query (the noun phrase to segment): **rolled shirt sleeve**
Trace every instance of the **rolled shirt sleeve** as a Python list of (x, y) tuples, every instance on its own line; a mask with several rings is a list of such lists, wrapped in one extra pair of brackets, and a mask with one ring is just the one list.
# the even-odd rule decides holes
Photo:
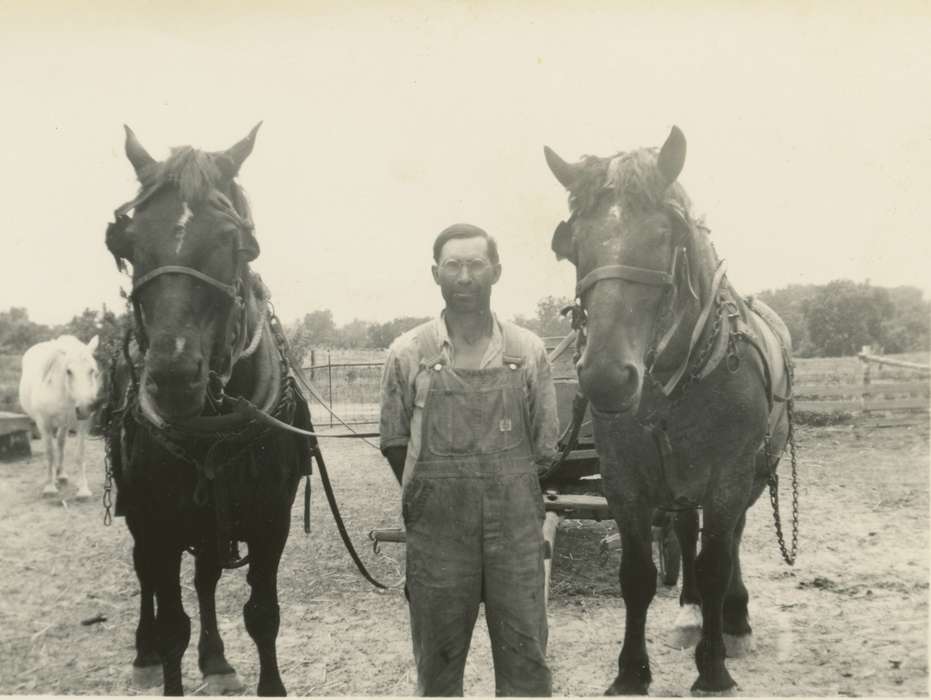
[(531, 436), (533, 443), (534, 460), (540, 473), (547, 470), (557, 458), (557, 447), (559, 428), (555, 386), (553, 382), (551, 365), (542, 342), (538, 340), (534, 352), (533, 371), (528, 373), (528, 389)]
[(410, 425), (413, 408), (413, 398), (407, 381), (402, 370), (401, 359), (393, 346), (389, 351), (383, 370), (381, 386), (380, 425), (380, 447), (383, 452), (388, 447), (407, 446), (410, 438)]

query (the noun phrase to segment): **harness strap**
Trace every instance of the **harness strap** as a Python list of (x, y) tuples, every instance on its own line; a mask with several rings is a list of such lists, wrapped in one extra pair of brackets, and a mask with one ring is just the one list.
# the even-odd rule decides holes
[(674, 274), (680, 249), (678, 246), (674, 251), (671, 272), (667, 272), (625, 265), (610, 265), (596, 268), (579, 280), (576, 286), (576, 296), (580, 297), (598, 282), (607, 279), (617, 279), (654, 286), (669, 286), (674, 284)]
[(687, 369), (693, 351), (704, 329), (711, 312), (714, 307), (718, 292), (726, 271), (726, 261), (721, 260), (714, 275), (710, 291), (700, 314), (693, 329), (688, 349), (678, 369), (662, 387), (663, 394), (668, 397), (675, 389)]
[(175, 265), (167, 265), (155, 269), (143, 275), (134, 281), (131, 296), (134, 296), (138, 291), (142, 287), (153, 279), (164, 274), (184, 274), (196, 278), (201, 281), (218, 289), (235, 301), (238, 297), (236, 286), (223, 283), (212, 277), (193, 268)]

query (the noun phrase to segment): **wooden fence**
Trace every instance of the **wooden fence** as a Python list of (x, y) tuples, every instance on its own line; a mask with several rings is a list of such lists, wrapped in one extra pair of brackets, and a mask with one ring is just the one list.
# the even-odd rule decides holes
[[(868, 347), (857, 356), (838, 358), (802, 358), (795, 361), (795, 408), (800, 411), (834, 416), (837, 421), (852, 420), (858, 423), (881, 425), (917, 424), (929, 421), (929, 364), (911, 361), (915, 359), (926, 359), (927, 355), (910, 355), (908, 359), (883, 357), (872, 354)], [(377, 422), (382, 362), (344, 362), (341, 354), (322, 351), (315, 354), (316, 364), (304, 368), (305, 377), (312, 381), (321, 397), (341, 418), (352, 424)], [(554, 363), (554, 378), (560, 383), (575, 381), (571, 348)], [(337, 424), (323, 407), (314, 407), (314, 418), (322, 425)], [(550, 350), (562, 339), (545, 339)]]
[(821, 413), (836, 413), (849, 414), (858, 424), (879, 426), (928, 423), (929, 406), (929, 379), (931, 367), (927, 364), (874, 355), (867, 345), (856, 358), (838, 358), (834, 360), (800, 360), (796, 362), (795, 406), (797, 410)]

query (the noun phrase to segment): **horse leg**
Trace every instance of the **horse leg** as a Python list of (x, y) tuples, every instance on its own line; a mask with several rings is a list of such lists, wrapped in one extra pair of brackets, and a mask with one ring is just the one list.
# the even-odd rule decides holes
[(675, 644), (682, 648), (694, 646), (700, 640), (702, 623), (701, 602), (696, 576), (696, 559), (699, 523), (698, 510), (684, 510), (675, 514), (674, 519), (675, 532), (680, 546), (682, 558), (682, 586), (680, 594), (680, 609), (674, 624)]
[(166, 544), (160, 546), (152, 563), (156, 585), (156, 598), (157, 602), (156, 627), (159, 654), (162, 660), (164, 679), (164, 695), (183, 695), (181, 667), (182, 658), (190, 640), (190, 619), (184, 611), (181, 596), (180, 577), (181, 549)]
[(69, 430), (70, 422), (65, 422), (67, 423), (59, 427), (56, 435), (57, 439), (57, 446), (56, 461), (57, 459), (56, 476), (58, 481), (66, 482), (70, 479), (64, 469), (64, 450)]
[(733, 569), (728, 589), (724, 599), (723, 608), (723, 621), (724, 639), (728, 657), (737, 658), (744, 656), (752, 651), (753, 647), (752, 629), (749, 623), (748, 608), (748, 592), (742, 580), (739, 553), (740, 544), (746, 520), (746, 511), (739, 518), (735, 532), (733, 546)]
[[(261, 696), (285, 696), (286, 690), (280, 676), (277, 659), (276, 642), (280, 619), (277, 591), (277, 575), (279, 562), (287, 537), (288, 520), (284, 520), (284, 529), (278, 528), (248, 541), (250, 562), (247, 580), (251, 588), (251, 595), (243, 609), (245, 625), (258, 650), (260, 669), (257, 694)], [(290, 514), (285, 510), (285, 518)]]
[[(733, 498), (720, 497), (722, 490), (719, 485), (719, 495), (704, 512), (704, 526), (701, 551), (696, 560), (696, 576), (702, 603), (702, 636), (696, 647), (695, 660), (699, 675), (691, 689), (694, 694), (724, 694), (734, 689), (736, 684), (725, 667), (725, 648), (723, 636), (723, 604), (732, 574), (734, 545), (736, 524), (744, 505)], [(736, 493), (738, 488), (730, 488)]]
[(42, 492), (45, 495), (57, 495), (58, 491), (55, 467), (56, 460), (55, 455), (55, 442), (54, 430), (48, 423), (44, 422), (39, 425), (39, 430), (45, 444), (45, 448), (48, 467), (48, 481)]
[(626, 610), (625, 634), (618, 662), (618, 675), (606, 692), (607, 695), (617, 695), (646, 694), (652, 679), (646, 646), (645, 631), (646, 618), (649, 605), (655, 595), (657, 570), (652, 557), (652, 510), (643, 503), (628, 501), (621, 506), (621, 517), (616, 520), (622, 539), (622, 554), (619, 575), (621, 590)]
[(198, 553), (195, 559), (195, 586), (199, 602), (200, 632), (198, 647), (198, 657), (199, 667), (207, 684), (206, 695), (218, 695), (233, 691), (237, 692), (243, 690), (243, 685), (234, 668), (227, 662), (224, 652), (224, 645), (219, 633), (217, 622), (215, 593), (217, 584), (222, 572), (215, 547), (207, 546)]
[(86, 471), (85, 450), (85, 441), (90, 425), (90, 419), (78, 420), (77, 425), (77, 433), (78, 441), (76, 462), (81, 471), (81, 485), (76, 495), (79, 498), (90, 498), (92, 494), (88, 487)]
[(151, 555), (138, 543), (133, 548), (134, 567), (140, 584), (140, 610), (139, 621), (136, 631), (136, 656), (132, 664), (134, 687), (141, 689), (157, 687), (163, 684), (162, 662), (157, 649), (154, 598), (155, 583), (151, 569)]

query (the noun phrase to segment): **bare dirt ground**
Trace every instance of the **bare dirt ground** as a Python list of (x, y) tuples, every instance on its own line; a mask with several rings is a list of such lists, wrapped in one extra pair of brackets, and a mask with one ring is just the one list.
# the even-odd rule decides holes
[[(750, 512), (742, 552), (757, 648), (751, 655), (727, 662), (743, 696), (928, 695), (929, 469), (928, 431), (924, 428), (857, 431), (847, 428), (800, 430), (801, 521), (800, 558), (794, 569), (782, 563), (775, 541), (771, 509), (765, 495)], [(74, 479), (56, 500), (40, 496), (45, 462), (41, 443), (34, 441), (32, 460), (0, 465), (0, 694), (154, 694), (130, 687), (130, 670), (139, 597), (131, 562), (131, 540), (121, 519), (104, 528), (99, 497), (103, 484), (102, 442), (90, 442), (88, 456), (94, 500), (74, 501)], [(282, 621), (278, 647), (284, 681), (292, 695), (410, 695), (415, 688), (405, 600), (399, 587), (380, 594), (362, 579), (343, 550), (315, 475), (311, 535), (302, 534), (300, 497), (293, 512), (293, 529), (279, 573)], [(614, 524), (564, 521), (558, 536), (550, 601), (550, 659), (556, 695), (600, 695), (613, 678), (624, 627), (624, 605), (617, 586), (618, 551), (600, 562), (598, 541)], [(375, 556), (365, 540), (369, 529), (399, 523), (399, 492), (389, 469), (374, 450), (358, 441), (328, 441), (325, 453), (348, 527), (376, 577), (397, 586), (403, 576), (403, 545), (387, 545)], [(678, 609), (677, 590), (660, 588), (650, 611), (647, 628), (653, 673), (652, 695), (685, 695), (696, 676), (692, 651), (672, 644), (672, 623)], [(224, 574), (218, 593), (218, 612), (229, 658), (253, 694), (257, 677), (257, 658), (240, 616), (248, 592), (243, 570)], [(491, 695), (495, 691), (485, 625), (479, 621), (466, 673), (466, 694)], [(191, 557), (185, 557), (183, 587), (186, 609), (193, 619), (193, 642), (185, 658), (185, 692), (204, 692), (196, 663), (197, 611)], [(784, 506), (788, 504), (787, 476), (783, 481)], [(81, 625), (98, 614), (106, 621)]]

